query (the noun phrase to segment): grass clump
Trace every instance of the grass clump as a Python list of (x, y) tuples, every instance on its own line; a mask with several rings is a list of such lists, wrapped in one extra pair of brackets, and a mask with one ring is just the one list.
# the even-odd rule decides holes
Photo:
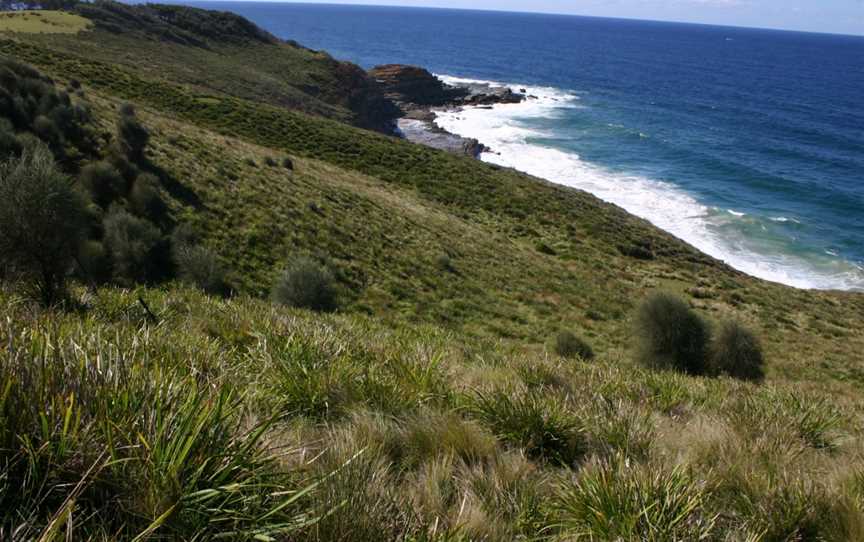
[(736, 322), (723, 322), (715, 332), (710, 344), (708, 357), (709, 371), (713, 374), (723, 374), (744, 380), (760, 381), (764, 379), (764, 359), (760, 341), (749, 329)]
[(487, 426), (499, 439), (522, 448), (530, 458), (548, 461), (563, 465), (573, 465), (584, 453), (584, 441), (581, 423), (563, 406), (561, 401), (549, 400), (533, 394), (517, 394), (503, 390), (499, 390), (488, 394), (477, 392), (471, 401), (468, 411)]
[(594, 352), (590, 345), (583, 339), (572, 332), (564, 330), (558, 333), (555, 338), (554, 349), (559, 356), (566, 358), (572, 358), (577, 357), (586, 360), (594, 359)]
[(558, 492), (556, 505), (559, 516), (558, 527), (568, 539), (650, 541), (704, 540), (714, 532), (715, 518), (703, 513), (708, 501), (705, 489), (682, 468), (677, 467), (669, 471), (632, 465), (622, 458), (601, 462), (584, 470), (575, 482), (562, 484)]
[(705, 364), (707, 347), (709, 338), (709, 329), (707, 323), (681, 299), (668, 293), (655, 293), (645, 300), (638, 309), (636, 317), (636, 332), (638, 340), (638, 360), (648, 367), (662, 369), (671, 369), (690, 374), (703, 374), (706, 369)]
[(317, 311), (334, 311), (337, 307), (337, 295), (332, 274), (329, 270), (312, 259), (307, 257), (300, 257), (290, 263), (279, 277), (272, 291), (272, 299), (280, 304)]

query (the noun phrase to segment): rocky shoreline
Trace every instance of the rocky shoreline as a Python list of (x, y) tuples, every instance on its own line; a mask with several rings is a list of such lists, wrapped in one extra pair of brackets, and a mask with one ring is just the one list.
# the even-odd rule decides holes
[(464, 107), (491, 107), (497, 104), (511, 104), (520, 103), (530, 98), (523, 89), (518, 92), (506, 87), (496, 87), (482, 83), (466, 83), (458, 86), (446, 84), (427, 70), (416, 66), (392, 64), (375, 67), (369, 72), (388, 98), (397, 106), (401, 113), (393, 127), (393, 133), (411, 141), (450, 152), (467, 155), (477, 158), (481, 153), (493, 151), (474, 138), (465, 138), (447, 131), (436, 124), (437, 111), (460, 110)]

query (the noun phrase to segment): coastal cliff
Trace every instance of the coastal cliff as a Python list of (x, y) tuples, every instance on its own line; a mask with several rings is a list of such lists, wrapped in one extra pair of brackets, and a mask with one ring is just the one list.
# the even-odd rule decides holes
[(492, 107), (497, 104), (517, 104), (529, 98), (507, 87), (497, 87), (484, 83), (465, 83), (457, 86), (447, 84), (423, 67), (397, 64), (376, 66), (369, 73), (386, 97), (394, 103), (401, 113), (396, 121), (396, 133), (411, 141), (455, 153), (476, 157), (490, 149), (476, 139), (463, 137), (446, 131), (435, 123), (437, 109), (457, 109), (468, 106)]

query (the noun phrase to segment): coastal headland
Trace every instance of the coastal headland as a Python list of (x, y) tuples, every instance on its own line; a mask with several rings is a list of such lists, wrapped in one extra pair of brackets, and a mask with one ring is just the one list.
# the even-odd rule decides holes
[(492, 150), (475, 138), (466, 138), (443, 129), (436, 123), (437, 111), (459, 109), (466, 107), (491, 107), (497, 104), (516, 104), (531, 98), (521, 88), (518, 92), (507, 86), (495, 86), (480, 82), (464, 82), (457, 85), (447, 84), (423, 67), (398, 64), (388, 64), (375, 67), (368, 73), (382, 89), (385, 96), (395, 103), (401, 114), (395, 121), (394, 132), (408, 140), (450, 152), (477, 157), (482, 153)]

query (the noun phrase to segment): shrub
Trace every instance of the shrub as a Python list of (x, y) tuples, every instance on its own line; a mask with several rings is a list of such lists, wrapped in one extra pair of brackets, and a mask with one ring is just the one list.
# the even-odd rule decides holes
[(103, 244), (97, 241), (89, 240), (83, 243), (79, 250), (76, 263), (78, 264), (80, 274), (89, 282), (100, 284), (109, 281), (111, 277), (111, 259)]
[(651, 296), (639, 307), (636, 317), (636, 334), (639, 342), (638, 349), (639, 361), (650, 368), (673, 369), (691, 374), (700, 374), (704, 372), (706, 353), (709, 331), (706, 322), (682, 300), (668, 293), (656, 293)]
[(759, 381), (764, 378), (763, 366), (764, 362), (761, 344), (757, 337), (747, 328), (736, 322), (724, 322), (716, 332), (710, 344), (708, 361), (710, 371), (714, 374), (725, 374), (739, 379)]
[(83, 185), (89, 192), (96, 203), (103, 207), (106, 207), (126, 193), (126, 183), (120, 172), (111, 164), (104, 161), (88, 164), (82, 170), (80, 176), (80, 180)]
[(115, 278), (122, 283), (145, 281), (150, 277), (153, 264), (153, 253), (161, 238), (160, 231), (149, 221), (133, 216), (123, 209), (115, 206), (110, 209), (104, 220), (104, 243), (110, 254), (113, 264)]
[(225, 273), (214, 252), (204, 246), (196, 245), (183, 245), (173, 247), (173, 255), (179, 278), (184, 281), (194, 285), (206, 292), (212, 294), (224, 294), (228, 290), (225, 278)]
[(447, 254), (441, 254), (436, 258), (435, 263), (437, 268), (443, 271), (450, 272), (456, 272), (451, 259)]
[(120, 109), (120, 115), (117, 122), (118, 141), (122, 150), (131, 161), (136, 162), (142, 161), (144, 157), (144, 151), (149, 141), (150, 136), (149, 132), (140, 122), (135, 115), (134, 107), (129, 104), (124, 104)]
[(136, 116), (136, 110), (133, 104), (128, 102), (124, 102), (118, 107), (118, 111), (119, 115), (124, 116), (132, 117)]
[(62, 135), (53, 120), (41, 114), (34, 119), (33, 126), (33, 132), (41, 139), (54, 148), (56, 148), (62, 143)]
[[(11, 125), (5, 126), (4, 124), (0, 123), (0, 160), (5, 160), (12, 156), (19, 156), (22, 150), (22, 147), (15, 135)], [(7, 120), (0, 118), (1, 122)]]
[(153, 220), (157, 222), (163, 219), (167, 211), (167, 207), (162, 198), (158, 189), (159, 181), (154, 175), (145, 173), (138, 176), (135, 181), (129, 193), (128, 199), (131, 209), (138, 215)]
[(272, 295), (274, 300), (281, 304), (320, 311), (334, 311), (337, 305), (336, 292), (332, 275), (329, 270), (308, 257), (301, 257), (290, 264), (280, 276), (273, 289)]
[(24, 150), (21, 159), (11, 159), (0, 166), (0, 264), (14, 274), (31, 284), (41, 301), (47, 305), (53, 304), (64, 289), (65, 280), (85, 228), (85, 208), (82, 198), (72, 189), (70, 180), (57, 170), (50, 151), (41, 143)]
[(555, 352), (560, 356), (566, 358), (572, 358), (577, 356), (585, 360), (589, 360), (594, 358), (594, 352), (590, 345), (585, 341), (570, 331), (562, 331), (555, 337)]

